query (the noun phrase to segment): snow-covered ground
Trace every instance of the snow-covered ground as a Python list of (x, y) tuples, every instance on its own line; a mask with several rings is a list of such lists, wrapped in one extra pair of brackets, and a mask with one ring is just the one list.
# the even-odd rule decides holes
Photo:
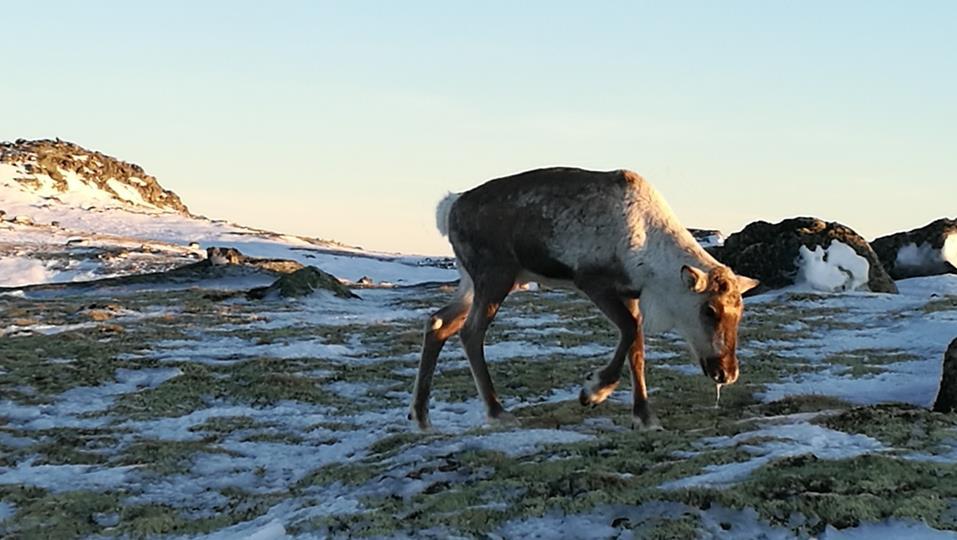
[[(39, 187), (28, 188), (15, 180), (23, 171), (9, 164), (0, 163), (0, 207), (7, 222), (0, 222), (0, 288), (36, 283), (65, 282), (129, 274), (188, 261), (201, 255), (208, 246), (234, 247), (251, 257), (288, 259), (319, 267), (344, 280), (354, 282), (366, 276), (377, 282), (401, 284), (454, 280), (459, 276), (442, 261), (424, 257), (365, 251), (331, 242), (247, 228), (226, 222), (161, 210), (134, 199), (139, 196), (135, 190), (119, 190), (129, 196), (124, 201), (91, 186), (72, 173), (64, 173), (70, 189), (62, 193), (53, 188), (53, 179), (38, 174)], [(106, 249), (121, 252), (108, 254), (113, 258), (131, 258), (130, 264), (106, 264), (97, 252)], [(81, 249), (94, 253), (79, 264), (76, 251)], [(18, 217), (29, 222), (16, 223)]]
[[(924, 491), (879, 492), (889, 503), (841, 514), (843, 499), (859, 504), (873, 496), (867, 483), (834, 488), (833, 500), (816, 498), (836, 474), (828, 464), (856, 471), (887, 466), (916, 468), (905, 485), (928, 485), (936, 498), (957, 505), (957, 494), (936, 481), (957, 464), (957, 422), (905, 404), (874, 411), (875, 422), (842, 423), (886, 402), (927, 406), (934, 398), (943, 350), (957, 332), (957, 275), (899, 281), (902, 294), (778, 292), (749, 299), (741, 334), (742, 380), (727, 389), (720, 409), (713, 409), (713, 391), (672, 335), (649, 338), (651, 397), (668, 432), (631, 432), (627, 380), (609, 401), (595, 409), (581, 408), (576, 397), (583, 374), (607, 361), (616, 337), (594, 308), (575, 295), (554, 291), (516, 292), (506, 304), (489, 338), (488, 357), (501, 395), (520, 423), (487, 427), (459, 344), (449, 343), (439, 362), (431, 409), (434, 432), (417, 434), (406, 417), (424, 319), (452, 293), (441, 288), (361, 290), (362, 300), (350, 301), (319, 295), (286, 303), (203, 299), (193, 290), (146, 295), (110, 292), (110, 318), (90, 317), (90, 297), (0, 295), (0, 310), (17, 321), (0, 346), (0, 533), (48, 536), (67, 526), (81, 535), (166, 535), (215, 538), (436, 537), (486, 535), (507, 538), (699, 537), (773, 538), (952, 537), (946, 509), (918, 511), (903, 501)], [(799, 482), (781, 502), (769, 503), (783, 481)]]

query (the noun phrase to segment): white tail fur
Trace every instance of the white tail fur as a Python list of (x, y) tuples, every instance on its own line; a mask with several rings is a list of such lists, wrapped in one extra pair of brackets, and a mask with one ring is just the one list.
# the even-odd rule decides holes
[(452, 193), (450, 192), (438, 203), (436, 213), (436, 225), (438, 230), (442, 236), (448, 236), (448, 226), (449, 216), (452, 206), (456, 200), (460, 197), (461, 193)]

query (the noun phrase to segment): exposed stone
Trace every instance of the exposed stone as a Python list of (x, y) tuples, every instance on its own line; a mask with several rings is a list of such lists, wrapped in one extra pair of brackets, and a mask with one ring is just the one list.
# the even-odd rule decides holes
[(374, 284), (374, 282), (372, 278), (368, 276), (362, 276), (357, 282), (357, 284), (365, 286), (370, 286)]
[(57, 139), (26, 140), (20, 138), (15, 142), (0, 142), (0, 162), (20, 167), (27, 176), (14, 179), (26, 186), (38, 187), (37, 175), (45, 175), (53, 179), (55, 189), (66, 192), (69, 187), (64, 173), (72, 173), (101, 190), (114, 195), (117, 200), (132, 204), (123, 194), (117, 192), (110, 184), (111, 180), (124, 186), (120, 191), (131, 190), (139, 194), (145, 203), (159, 209), (189, 214), (188, 209), (174, 192), (162, 188), (154, 177), (146, 174), (140, 166), (122, 161), (99, 152), (88, 150), (78, 145)]
[(852, 229), (836, 222), (827, 222), (813, 217), (800, 217), (788, 219), (774, 224), (763, 221), (752, 222), (741, 231), (727, 237), (723, 245), (709, 250), (715, 257), (732, 268), (736, 273), (760, 280), (762, 285), (756, 292), (788, 286), (794, 284), (798, 271), (797, 260), (802, 246), (814, 251), (819, 245), (826, 250), (835, 239), (852, 248), (856, 254), (866, 259), (869, 265), (867, 287), (874, 292), (898, 293), (896, 285), (884, 269), (879, 259), (866, 241)]
[(34, 220), (30, 216), (22, 215), (18, 215), (13, 218), (13, 222), (24, 225), (34, 225)]
[(245, 257), (237, 249), (225, 247), (209, 247), (207, 250), (207, 259), (211, 265), (215, 266), (228, 265), (243, 264)]
[(938, 394), (933, 407), (933, 411), (949, 413), (957, 410), (957, 339), (954, 339), (950, 344), (944, 356), (942, 375)]
[(323, 271), (313, 266), (306, 266), (294, 272), (280, 276), (271, 286), (252, 289), (246, 296), (251, 299), (261, 299), (274, 296), (289, 298), (305, 296), (319, 290), (328, 290), (336, 296), (343, 298), (359, 298), (334, 276)]
[[(878, 238), (871, 242), (871, 246), (880, 259), (888, 273), (895, 279), (951, 273), (957, 273), (957, 219), (941, 218), (923, 227)], [(953, 258), (948, 261), (948, 255)]]

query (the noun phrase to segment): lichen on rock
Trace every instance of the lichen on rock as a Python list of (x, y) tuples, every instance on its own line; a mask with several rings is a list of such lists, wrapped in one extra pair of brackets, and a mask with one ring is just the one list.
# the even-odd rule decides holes
[(306, 266), (295, 271), (281, 276), (271, 285), (250, 290), (247, 295), (250, 299), (262, 299), (274, 296), (286, 298), (295, 298), (309, 295), (318, 290), (326, 290), (341, 298), (360, 298), (334, 276), (313, 266)]

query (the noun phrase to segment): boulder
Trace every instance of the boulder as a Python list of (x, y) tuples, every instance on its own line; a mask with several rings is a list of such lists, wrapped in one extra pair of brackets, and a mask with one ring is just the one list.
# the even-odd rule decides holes
[(957, 273), (957, 219), (942, 218), (920, 228), (881, 237), (872, 241), (871, 246), (890, 275), (895, 279), (951, 273)]
[(942, 376), (938, 393), (933, 408), (934, 411), (947, 413), (957, 411), (957, 339), (954, 339), (950, 344), (944, 356)]
[(359, 298), (354, 293), (334, 276), (313, 266), (307, 266), (295, 271), (281, 276), (269, 286), (252, 289), (246, 294), (249, 299), (262, 299), (275, 296), (287, 298), (306, 296), (318, 290), (328, 290), (338, 297), (345, 298)]
[(897, 293), (897, 287), (868, 243), (852, 229), (836, 222), (827, 222), (813, 217), (796, 217), (773, 224), (763, 221), (752, 222), (741, 231), (727, 237), (723, 245), (709, 250), (719, 260), (733, 269), (736, 273), (760, 280), (762, 285), (756, 292), (788, 286), (800, 282), (807, 282), (817, 289), (834, 291), (866, 288), (874, 292)]
[(224, 247), (211, 247), (207, 249), (207, 259), (212, 266), (243, 264), (245, 257), (237, 249)]

